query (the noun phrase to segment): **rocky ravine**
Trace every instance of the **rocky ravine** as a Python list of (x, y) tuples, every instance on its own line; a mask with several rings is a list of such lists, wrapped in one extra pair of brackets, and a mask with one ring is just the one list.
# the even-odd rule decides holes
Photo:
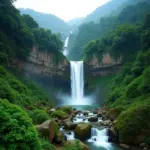
[[(65, 146), (73, 147), (77, 145), (77, 143), (80, 145), (83, 150), (89, 150), (89, 149), (83, 142), (90, 138), (91, 138), (91, 131), (92, 127), (101, 128), (106, 128), (107, 130), (107, 134), (109, 137), (108, 142), (113, 143), (117, 143), (120, 148), (134, 150), (149, 150), (149, 146), (148, 148), (145, 143), (139, 143), (136, 145), (128, 145), (125, 143), (121, 143), (120, 141), (118, 132), (117, 132), (114, 127), (117, 118), (121, 112), (121, 109), (116, 110), (112, 109), (108, 110), (107, 108), (100, 108), (95, 110), (87, 111), (79, 111), (68, 106), (63, 106), (65, 107), (61, 107), (52, 109), (48, 112), (53, 119), (47, 121), (40, 125), (37, 125), (36, 127), (40, 134), (45, 137), (45, 136), (48, 137), (51, 142), (59, 149), (63, 148)], [(95, 137), (94, 141), (98, 140)], [(65, 111), (65, 114), (61, 112)], [(78, 139), (80, 140), (74, 140), (76, 139), (74, 138)]]

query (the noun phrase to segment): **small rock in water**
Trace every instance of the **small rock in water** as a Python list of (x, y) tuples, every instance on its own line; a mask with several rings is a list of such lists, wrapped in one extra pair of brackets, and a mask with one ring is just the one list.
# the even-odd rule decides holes
[(97, 141), (96, 137), (95, 139), (94, 137), (94, 141)]
[(73, 133), (69, 132), (68, 135), (71, 135)]
[(130, 146), (125, 144), (120, 144), (121, 147), (125, 149), (130, 149)]
[(97, 122), (98, 120), (98, 118), (96, 117), (90, 117), (88, 120), (88, 121), (93, 122)]

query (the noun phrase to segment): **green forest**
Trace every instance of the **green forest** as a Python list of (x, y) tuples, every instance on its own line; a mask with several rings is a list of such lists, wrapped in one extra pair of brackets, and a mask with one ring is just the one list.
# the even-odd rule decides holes
[[(61, 33), (53, 33), (51, 27), (44, 24), (47, 19), (41, 20), (39, 24), (29, 14), (21, 12), (15, 8), (14, 4), (15, 0), (0, 0), (0, 150), (90, 150), (103, 150), (103, 147), (96, 149), (87, 148), (91, 145), (87, 142), (91, 135), (91, 130), (98, 127), (104, 129), (108, 129), (109, 141), (113, 143), (111, 150), (123, 150), (122, 147), (132, 150), (137, 147), (140, 150), (150, 150), (150, 4), (149, 0), (137, 0), (132, 1), (123, 0), (121, 3), (114, 0), (96, 9), (93, 13), (89, 15), (83, 21), (83, 18), (79, 19), (80, 24), (77, 30), (70, 34), (68, 47), (70, 51), (67, 58), (63, 55), (64, 45), (62, 40)], [(32, 51), (33, 47), (38, 47), (39, 52), (46, 52), (55, 56), (56, 64), (63, 65), (56, 62), (64, 58), (73, 61), (83, 61), (88, 64), (95, 56), (101, 63), (104, 54), (108, 53), (116, 60), (121, 57), (122, 59), (122, 68), (120, 72), (112, 75), (111, 79), (105, 82), (101, 76), (89, 78), (86, 82), (90, 85), (85, 85), (86, 89), (89, 86), (94, 87), (94, 84), (100, 84), (102, 81), (109, 89), (104, 106), (100, 106), (95, 110), (77, 110), (71, 106), (67, 106), (67, 96), (65, 106), (55, 106), (54, 103), (57, 100), (49, 95), (54, 91), (48, 92), (34, 81), (26, 76), (22, 76), (22, 73), (16, 68), (11, 68), (11, 59), (26, 61)], [(51, 26), (56, 27), (53, 23), (61, 21), (53, 17)], [(74, 140), (67, 140), (68, 136), (72, 135), (72, 131), (75, 135)], [(61, 20), (64, 24), (65, 30), (69, 31), (69, 26)], [(74, 20), (69, 23), (73, 26)], [(94, 136), (94, 143), (97, 140)], [(82, 120), (78, 124), (78, 119)], [(92, 123), (97, 121), (99, 124)], [(88, 114), (92, 113), (92, 117)], [(102, 121), (98, 122), (100, 118)]]
[[(105, 40), (107, 38), (114, 38), (110, 36), (111, 33), (113, 37), (114, 31), (120, 28), (123, 28), (119, 30), (123, 30), (124, 26), (127, 28), (131, 28), (133, 27), (126, 27), (128, 26), (134, 26), (138, 28), (144, 21), (145, 14), (146, 14), (150, 13), (149, 6), (150, 8), (150, 5), (148, 1), (147, 2), (135, 4), (133, 5), (127, 5), (127, 7), (123, 8), (119, 15), (112, 16), (102, 17), (101, 18), (99, 22), (99, 24), (93, 22), (85, 23), (79, 27), (79, 29), (78, 33), (75, 33), (71, 35), (70, 39), (70, 43), (73, 43), (69, 46), (71, 53), (70, 51), (69, 59), (78, 60), (82, 59), (87, 56), (86, 53), (88, 53), (90, 50), (90, 45), (93, 45), (95, 39), (97, 39), (97, 43), (100, 43), (99, 41), (101, 40), (101, 44), (102, 50), (107, 49), (107, 50), (110, 49), (108, 45), (110, 44), (111, 45), (113, 43), (107, 43), (105, 44)], [(97, 50), (99, 51), (100, 54), (101, 52), (101, 50)], [(105, 48), (105, 46), (106, 44), (107, 48)], [(139, 49), (141, 48), (139, 47), (138, 47)], [(93, 51), (94, 53), (96, 52), (94, 51)]]
[(39, 51), (46, 51), (53, 54), (60, 59), (61, 52), (63, 47), (63, 43), (60, 38), (60, 34), (53, 34), (49, 29), (40, 28), (36, 21), (28, 15), (20, 15), (20, 13), (13, 5), (14, 0), (1, 0), (0, 3), (0, 66), (0, 123), (1, 121), (0, 130), (0, 150), (17, 150), (21, 149), (28, 150), (40, 150), (44, 149), (49, 150), (55, 149), (49, 142), (46, 138), (39, 137), (35, 127), (33, 124), (37, 124), (42, 123), (50, 118), (45, 109), (51, 109), (53, 101), (49, 99), (48, 93), (41, 88), (29, 79), (24, 77), (24, 78), (19, 75), (14, 75), (12, 70), (9, 66), (9, 61), (12, 59), (26, 60), (33, 46), (38, 46)]

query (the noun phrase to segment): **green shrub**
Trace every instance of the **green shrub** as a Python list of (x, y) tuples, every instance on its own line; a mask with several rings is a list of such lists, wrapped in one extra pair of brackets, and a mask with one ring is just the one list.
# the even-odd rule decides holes
[(3, 80), (5, 79), (0, 79), (0, 98), (7, 99), (11, 102), (13, 102), (13, 101), (15, 97), (14, 93), (11, 88), (7, 82), (8, 81)]
[(40, 150), (42, 149), (41, 146), (38, 136), (38, 134), (34, 126), (33, 125), (31, 120), (25, 112), (19, 107), (15, 105), (11, 104), (6, 100), (2, 100), (1, 98), (0, 103), (0, 140), (4, 148), (8, 150), (14, 150), (18, 149), (27, 150)]
[[(150, 127), (149, 121), (150, 119), (150, 105), (140, 105), (129, 109), (125, 111), (120, 114), (115, 125), (115, 129), (119, 132), (119, 136), (122, 141), (126, 141), (130, 138), (136, 137), (143, 129), (149, 129)], [(132, 141), (133, 143), (133, 140)]]
[(132, 75), (127, 75), (124, 80), (124, 84), (126, 84), (126, 85), (131, 83), (131, 82), (134, 78), (134, 76)]
[(49, 107), (50, 105), (49, 99), (48, 96), (44, 90), (39, 87), (35, 84), (28, 80), (24, 79), (21, 80), (20, 77), (22, 75), (18, 75), (18, 78), (17, 78), (11, 74), (5, 69), (1, 66), (0, 67), (0, 98), (8, 99), (9, 101), (13, 103), (21, 106), (26, 107), (33, 105), (38, 107), (39, 106), (45, 106)]
[(20, 93), (26, 93), (27, 91), (27, 90), (26, 86), (19, 81), (15, 79), (11, 79), (10, 81), (9, 79), (9, 83), (11, 87)]
[(150, 93), (150, 67), (147, 67), (144, 71), (142, 77), (141, 82), (138, 88), (140, 89), (138, 90), (142, 92), (141, 93), (145, 94)]
[(64, 150), (83, 150), (82, 146), (79, 140), (75, 140), (77, 141), (72, 141), (66, 142), (64, 146)]
[(8, 72), (1, 66), (0, 67), (0, 77), (2, 77), (2, 78), (7, 76)]
[(42, 146), (43, 150), (56, 150), (55, 146), (50, 143), (47, 139), (42, 138), (40, 139)]
[(140, 93), (138, 89), (138, 87), (140, 84), (141, 80), (141, 76), (137, 78), (132, 81), (127, 87), (126, 92), (126, 96), (129, 98), (134, 98), (140, 95)]
[(52, 113), (51, 115), (52, 116), (50, 117), (63, 119), (68, 116), (67, 113), (66, 113), (62, 111), (56, 111)]
[(132, 68), (132, 73), (137, 76), (138, 76), (142, 73), (143, 69), (143, 67), (141, 63), (136, 61), (133, 65)]
[(50, 118), (47, 113), (42, 110), (36, 109), (36, 111), (35, 109), (31, 115), (31, 119), (32, 118), (34, 124), (41, 124), (50, 119)]
[(112, 102), (116, 101), (120, 96), (121, 98), (121, 88), (115, 88), (111, 93), (109, 97), (109, 101)]

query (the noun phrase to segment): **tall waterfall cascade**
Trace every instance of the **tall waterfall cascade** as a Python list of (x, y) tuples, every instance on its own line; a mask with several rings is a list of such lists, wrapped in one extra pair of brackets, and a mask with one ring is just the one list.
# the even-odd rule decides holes
[[(84, 62), (82, 61), (70, 61), (70, 66), (71, 74), (70, 72), (71, 86), (71, 96), (65, 95), (62, 96), (62, 93), (58, 94), (58, 98), (62, 100), (63, 100), (64, 105), (65, 104), (67, 103), (69, 105), (92, 105), (93, 102), (92, 101), (90, 96), (86, 97), (84, 95)], [(64, 44), (64, 49), (63, 54), (67, 57), (69, 53), (68, 48), (69, 37), (67, 37)], [(69, 33), (72, 34), (72, 31)]]
[(70, 62), (71, 70), (71, 84), (72, 98), (73, 100), (80, 104), (84, 97), (84, 65), (83, 61), (72, 61)]

